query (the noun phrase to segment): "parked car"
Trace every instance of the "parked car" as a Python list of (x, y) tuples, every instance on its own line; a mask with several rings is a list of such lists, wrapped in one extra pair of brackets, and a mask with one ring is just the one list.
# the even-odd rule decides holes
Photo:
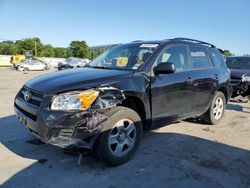
[(75, 68), (84, 67), (89, 61), (86, 59), (70, 58), (71, 59), (66, 59), (66, 61), (64, 62), (58, 63), (58, 70), (62, 70), (66, 69)]
[(250, 95), (250, 57), (244, 56), (239, 56), (237, 57), (229, 57), (226, 59), (226, 63), (231, 72), (231, 84), (233, 87), (233, 92), (232, 97), (235, 97), (240, 95), (244, 97)]
[(32, 133), (46, 143), (63, 148), (80, 151), (93, 150), (103, 161), (112, 166), (120, 165), (131, 159), (138, 147), (142, 137), (143, 129), (158, 127), (167, 123), (192, 117), (198, 117), (203, 119), (209, 124), (216, 124), (222, 119), (226, 104), (231, 95), (230, 82), (230, 74), (223, 57), (219, 51), (214, 45), (197, 40), (181, 38), (159, 41), (138, 41), (113, 47), (89, 63), (87, 67), (79, 69), (75, 69), (48, 74), (34, 78), (24, 84), (14, 100), (15, 111), (18, 118)]
[(17, 70), (22, 71), (32, 71), (37, 70), (35, 71), (40, 70), (45, 70), (49, 68), (47, 64), (43, 62), (35, 60), (26, 60), (24, 61), (17, 66)]

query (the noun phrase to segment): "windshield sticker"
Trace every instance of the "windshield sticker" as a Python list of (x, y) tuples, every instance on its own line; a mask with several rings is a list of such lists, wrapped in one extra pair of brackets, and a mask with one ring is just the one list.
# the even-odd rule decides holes
[(131, 68), (134, 70), (138, 69), (138, 68), (140, 65), (141, 64), (136, 64)]
[(139, 47), (144, 48), (155, 48), (159, 45), (157, 44), (143, 44)]

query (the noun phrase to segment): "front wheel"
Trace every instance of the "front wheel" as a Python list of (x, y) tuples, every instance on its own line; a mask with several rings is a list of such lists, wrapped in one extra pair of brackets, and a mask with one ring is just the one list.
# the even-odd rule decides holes
[(226, 100), (224, 94), (221, 92), (216, 92), (214, 96), (213, 100), (209, 108), (205, 114), (204, 113), (203, 119), (208, 123), (212, 125), (214, 125), (218, 123), (222, 118), (223, 117), (226, 105)]
[(134, 111), (128, 108), (122, 107), (114, 107), (105, 113), (103, 114), (110, 118), (105, 122), (104, 126), (104, 130), (102, 131), (101, 135), (96, 144), (95, 150), (99, 158), (100, 158), (106, 163), (111, 166), (117, 166), (122, 164), (130, 160), (133, 156), (139, 145), (142, 135), (143, 130), (141, 120), (138, 114)]
[(25, 72), (29, 71), (29, 69), (25, 67), (23, 70)]

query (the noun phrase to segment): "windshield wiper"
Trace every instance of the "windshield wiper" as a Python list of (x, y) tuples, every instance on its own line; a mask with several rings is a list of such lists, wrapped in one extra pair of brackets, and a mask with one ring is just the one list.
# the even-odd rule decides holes
[(112, 68), (111, 67), (97, 66), (93, 66), (87, 65), (86, 67), (100, 69), (107, 69), (112, 70)]

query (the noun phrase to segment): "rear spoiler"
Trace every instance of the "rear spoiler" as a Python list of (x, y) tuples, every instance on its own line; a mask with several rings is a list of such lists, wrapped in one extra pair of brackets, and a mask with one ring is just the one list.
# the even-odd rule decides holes
[(220, 52), (220, 53), (224, 55), (224, 51), (221, 49), (217, 48)]

